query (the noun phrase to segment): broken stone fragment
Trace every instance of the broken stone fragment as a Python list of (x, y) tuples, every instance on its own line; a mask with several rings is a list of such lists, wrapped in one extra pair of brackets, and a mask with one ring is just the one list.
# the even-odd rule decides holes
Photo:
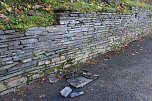
[(27, 81), (27, 77), (22, 77), (14, 80), (10, 80), (7, 84), (7, 88), (17, 87), (17, 86), (21, 85), (25, 85)]
[(42, 95), (39, 95), (40, 100), (41, 98), (45, 98), (47, 96), (44, 94), (40, 94)]
[(75, 92), (70, 94), (69, 96), (72, 98), (77, 97), (84, 94), (84, 92), (82, 91), (80, 92)]
[(34, 80), (40, 78), (44, 76), (44, 73), (38, 73), (40, 74), (35, 74), (30, 77), (31, 80)]
[(58, 81), (60, 79), (58, 78), (57, 77), (55, 74), (52, 74), (48, 76), (48, 77), (50, 83), (54, 83)]
[(65, 87), (64, 89), (60, 91), (60, 94), (65, 97), (67, 97), (72, 91), (73, 90), (69, 87)]
[(67, 72), (65, 76), (67, 80), (68, 79), (74, 77), (78, 77), (78, 74), (74, 72), (70, 71), (72, 72)]
[(22, 63), (24, 63), (32, 61), (32, 58), (30, 58), (22, 60)]
[(82, 87), (89, 83), (93, 81), (93, 79), (89, 79), (84, 77), (77, 77), (75, 78), (71, 78), (67, 80), (70, 84), (71, 85), (77, 88)]
[(6, 86), (2, 83), (0, 83), (0, 92), (6, 90)]
[(91, 79), (97, 79), (99, 75), (98, 75), (94, 73), (88, 72), (90, 71), (83, 70), (80, 75), (82, 75), (84, 77)]

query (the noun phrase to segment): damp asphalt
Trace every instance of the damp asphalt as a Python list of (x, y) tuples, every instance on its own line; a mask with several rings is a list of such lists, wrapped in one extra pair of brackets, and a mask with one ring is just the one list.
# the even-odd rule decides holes
[(88, 64), (90, 63), (82, 64), (82, 69), (84, 69), (99, 75), (98, 79), (97, 79), (83, 87), (78, 89), (73, 89), (76, 91), (82, 91), (85, 93), (84, 94), (78, 97), (72, 98), (65, 98), (61, 96), (59, 92), (65, 87), (69, 85), (67, 81), (65, 80), (64, 79), (52, 84), (47, 80), (42, 83), (38, 82), (33, 83), (29, 85), (26, 89), (23, 89), (23, 91), (12, 93), (7, 94), (0, 97), (0, 101), (152, 101), (152, 36), (149, 36), (142, 38), (139, 40), (132, 42), (128, 45), (124, 51), (119, 52), (113, 51), (108, 53), (104, 55), (99, 55), (99, 56), (95, 58), (94, 63)]

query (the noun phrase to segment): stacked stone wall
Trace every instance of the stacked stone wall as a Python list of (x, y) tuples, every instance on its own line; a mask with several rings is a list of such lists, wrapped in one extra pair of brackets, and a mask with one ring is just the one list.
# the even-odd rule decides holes
[[(59, 65), (69, 59), (74, 59), (76, 63), (76, 61), (84, 61), (95, 56), (99, 53), (104, 53), (110, 51), (116, 47), (120, 47), (129, 42), (135, 40), (141, 36), (145, 36), (152, 31), (152, 15), (151, 11), (146, 10), (142, 9), (138, 10), (134, 9), (133, 13), (126, 15), (115, 13), (110, 13), (94, 12), (86, 14), (82, 14), (78, 12), (73, 11), (69, 12), (58, 13), (59, 25), (50, 26), (44, 27), (34, 27), (28, 29), (24, 32), (17, 30), (0, 30), (0, 89), (1, 95), (11, 91), (14, 91), (16, 88), (26, 84), (29, 79), (26, 74), (35, 72), (31, 77), (35, 79), (44, 76), (44, 73), (38, 74), (36, 73), (48, 68), (53, 68)], [(65, 67), (71, 66), (68, 63)]]

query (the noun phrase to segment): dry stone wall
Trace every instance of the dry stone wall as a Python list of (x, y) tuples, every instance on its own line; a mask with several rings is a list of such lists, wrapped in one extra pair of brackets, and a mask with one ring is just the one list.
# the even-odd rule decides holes
[[(95, 57), (98, 53), (104, 53), (109, 51), (118, 46), (121, 46), (125, 43), (135, 40), (140, 36), (144, 36), (152, 31), (152, 14), (150, 11), (142, 9), (138, 10), (139, 9), (134, 9), (132, 14), (125, 15), (121, 14), (114, 13), (110, 13), (94, 12), (86, 14), (82, 14), (78, 12), (73, 11), (69, 12), (58, 13), (59, 21), (59, 25), (50, 26), (44, 27), (35, 27), (27, 29), (24, 33), (18, 30), (0, 30), (0, 89), (1, 95), (12, 91), (21, 86), (26, 84), (29, 78), (27, 75), (29, 72), (34, 74), (30, 76), (34, 79), (44, 76), (44, 73), (36, 74), (39, 72), (47, 68), (53, 68), (59, 65), (64, 62), (68, 59), (73, 59), (76, 61), (84, 61), (89, 58)], [(68, 63), (65, 67), (71, 66)]]

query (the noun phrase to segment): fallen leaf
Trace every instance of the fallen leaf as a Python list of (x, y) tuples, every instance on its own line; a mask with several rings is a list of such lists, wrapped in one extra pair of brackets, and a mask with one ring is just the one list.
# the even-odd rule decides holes
[(19, 99), (18, 101), (23, 101), (23, 99)]
[(27, 5), (27, 8), (32, 8), (32, 5)]
[(9, 12), (12, 12), (12, 8), (8, 7), (10, 8), (7, 8), (8, 13)]
[(42, 5), (35, 5), (31, 8), (39, 9), (41, 6)]
[(44, 10), (49, 12), (53, 10), (51, 9), (53, 8), (47, 7), (45, 8), (44, 9)]
[(28, 14), (29, 16), (40, 15), (38, 12), (35, 12), (32, 11), (28, 12)]
[(3, 18), (7, 18), (4, 14), (0, 14), (0, 18), (5, 19)]
[(89, 59), (84, 62), (87, 64), (95, 64), (95, 60), (91, 59)]

